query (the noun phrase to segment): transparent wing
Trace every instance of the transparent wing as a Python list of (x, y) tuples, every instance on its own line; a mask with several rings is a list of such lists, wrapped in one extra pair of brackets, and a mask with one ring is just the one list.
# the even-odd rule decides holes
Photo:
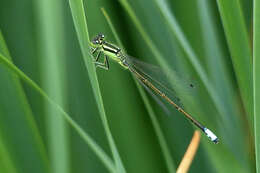
[[(176, 92), (174, 88), (177, 88), (180, 93), (180, 90), (182, 95), (184, 91), (187, 95), (188, 94), (193, 91), (191, 90), (194, 88), (194, 84), (186, 82), (183, 82), (180, 77), (176, 78), (176, 73), (174, 80), (171, 76), (174, 74), (163, 72), (159, 67), (140, 61), (135, 58), (129, 56), (128, 55), (126, 59), (130, 67), (133, 68), (139, 73), (143, 76), (157, 88), (165, 94), (173, 101), (179, 106), (183, 108), (183, 105), (179, 97), (177, 97), (178, 93)], [(151, 88), (150, 90), (148, 86), (144, 87), (151, 93)], [(163, 104), (157, 101), (161, 106)]]
[(147, 91), (153, 98), (157, 103), (159, 105), (160, 105), (164, 112), (168, 115), (170, 115), (170, 111), (169, 110), (166, 106), (158, 97), (153, 91), (140, 80), (138, 78), (138, 81)]
[(187, 92), (185, 93), (190, 94), (191, 91), (192, 93), (195, 87), (196, 89), (196, 83), (194, 80), (188, 79), (187, 78), (187, 77), (173, 70), (167, 70), (167, 72), (163, 71), (162, 69), (157, 66), (150, 64), (146, 63), (128, 55), (127, 56), (127, 61), (129, 61), (129, 63), (137, 69), (145, 74), (151, 78), (159, 83), (163, 84), (166, 88), (170, 89), (171, 91), (176, 93), (173, 88), (177, 89), (176, 88), (182, 92)]

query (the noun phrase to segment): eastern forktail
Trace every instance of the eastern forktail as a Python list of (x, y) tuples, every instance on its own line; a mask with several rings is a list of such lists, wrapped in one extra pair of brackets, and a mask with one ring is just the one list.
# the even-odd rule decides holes
[[(150, 89), (156, 94), (172, 105), (196, 126), (203, 131), (212, 142), (217, 143), (218, 143), (218, 139), (216, 135), (210, 130), (204, 126), (198, 121), (195, 119), (188, 113), (182, 108), (173, 101), (166, 93), (162, 91), (152, 83), (152, 82), (149, 78), (138, 71), (134, 63), (129, 56), (124, 53), (120, 48), (106, 41), (105, 42), (105, 37), (103, 34), (99, 34), (91, 41), (92, 45), (91, 52), (94, 57), (95, 52), (96, 53), (95, 62), (96, 66), (107, 70), (109, 69), (109, 65), (108, 58), (109, 57), (117, 62), (123, 67), (131, 72), (141, 83), (144, 86)], [(104, 53), (104, 62), (99, 62), (99, 58), (101, 57), (101, 53)]]

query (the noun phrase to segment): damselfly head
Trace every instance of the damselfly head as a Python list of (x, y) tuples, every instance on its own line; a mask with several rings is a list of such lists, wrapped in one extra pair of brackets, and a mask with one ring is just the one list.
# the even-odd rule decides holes
[(105, 37), (104, 34), (98, 34), (97, 36), (93, 38), (91, 42), (94, 44), (99, 45), (97, 44), (101, 45), (102, 44)]

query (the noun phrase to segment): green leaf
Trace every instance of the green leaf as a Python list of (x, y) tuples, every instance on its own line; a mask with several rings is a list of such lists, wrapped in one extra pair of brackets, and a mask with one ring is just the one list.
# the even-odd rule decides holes
[(260, 171), (260, 106), (259, 108), (260, 100), (260, 80), (259, 76), (260, 72), (260, 51), (258, 47), (260, 46), (260, 10), (259, 12), (260, 6), (260, 2), (256, 0), (254, 2), (254, 15), (253, 13), (254, 18), (254, 22), (253, 49), (253, 73), (254, 101), (254, 122), (255, 142), (255, 150), (256, 162), (255, 160), (256, 168), (256, 172), (259, 173)]
[(80, 0), (74, 1), (70, 0), (70, 5), (74, 22), (74, 23), (77, 33), (80, 45), (84, 60), (86, 68), (87, 68), (89, 77), (94, 93), (96, 101), (97, 102), (101, 117), (102, 122), (110, 145), (113, 156), (117, 166), (118, 172), (125, 172), (125, 169), (122, 162), (111, 133), (106, 115), (105, 111), (98, 81), (94, 65), (92, 59), (89, 52), (90, 52), (89, 43), (89, 36), (88, 31), (83, 4), (82, 0)]
[[(2, 144), (6, 151), (5, 154), (10, 154), (9, 156), (5, 156), (6, 158), (14, 163), (13, 168), (18, 171), (25, 170), (29, 172), (33, 171), (45, 172), (49, 172), (49, 163), (46, 149), (44, 145), (43, 140), (40, 133), (28, 102), (20, 82), (16, 75), (15, 75), (7, 68), (2, 64), (0, 59), (0, 76), (1, 80), (0, 91), (0, 106), (0, 122), (1, 126), (0, 131), (1, 137), (4, 141)], [(11, 62), (11, 58), (3, 37), (0, 31), (0, 54), (6, 56)], [(31, 152), (29, 154), (25, 148), (29, 148)], [(27, 157), (23, 158), (25, 154)]]
[(72, 119), (71, 118), (65, 111), (48, 96), (38, 85), (27, 76), (12, 63), (4, 56), (1, 53), (0, 55), (0, 65), (1, 63), (4, 65), (14, 73), (27, 83), (34, 89), (52, 105), (57, 111), (61, 113), (61, 114), (65, 119), (78, 133), (82, 138), (90, 147), (97, 155), (100, 159), (111, 172), (115, 172), (115, 169), (113, 164), (109, 157), (104, 153), (104, 152), (88, 134), (84, 132), (80, 126)]
[[(209, 99), (213, 103), (218, 112), (218, 117), (214, 118), (218, 119), (220, 127), (219, 128), (222, 133), (219, 139), (227, 142), (219, 144), (224, 145), (222, 149), (223, 151), (228, 148), (235, 156), (228, 157), (238, 166), (242, 166), (236, 170), (242, 170), (242, 172), (245, 170), (250, 169), (248, 162), (249, 162), (249, 158), (244, 157), (249, 152), (242, 149), (248, 144), (244, 143), (246, 135), (243, 130), (243, 125), (241, 117), (237, 118), (236, 111), (239, 111), (239, 114), (243, 115), (242, 114), (241, 110), (237, 110), (235, 109), (240, 107), (235, 104), (239, 103), (239, 99), (240, 98), (236, 97), (237, 103), (233, 102), (231, 97), (231, 104), (234, 104), (234, 106), (226, 106), (230, 100), (221, 98), (219, 94), (216, 90), (206, 71), (196, 53), (193, 49), (186, 37), (186, 36), (179, 25), (175, 17), (170, 10), (169, 6), (165, 1), (161, 1), (155, 0), (155, 4), (156, 4), (163, 18), (167, 28), (168, 28), (172, 37), (176, 39), (178, 47), (181, 47), (186, 54), (190, 64), (195, 71), (202, 82), (200, 88), (204, 85), (206, 90), (209, 97), (203, 96), (206, 102), (202, 104), (197, 103), (197, 108), (193, 106), (193, 110), (197, 109), (202, 116), (207, 111), (212, 114), (216, 115), (215, 110), (211, 108), (213, 105), (206, 101)], [(137, 18), (127, 1), (121, 0), (123, 6), (129, 14), (130, 17), (148, 46), (150, 50), (154, 55), (163, 69), (170, 69), (170, 64), (168, 64), (163, 58), (156, 47), (152, 42), (152, 40), (148, 35), (141, 23)], [(222, 157), (224, 156), (213, 154), (216, 153), (216, 148), (212, 146), (208, 146), (206, 147), (211, 156), (212, 162), (223, 162)], [(236, 138), (232, 140), (226, 141), (227, 140), (234, 135), (234, 133), (239, 135), (243, 134), (242, 138)], [(230, 165), (226, 165), (225, 170), (228, 171), (234, 168)], [(192, 104), (185, 104), (183, 105), (189, 109), (192, 108)], [(201, 105), (206, 104), (211, 107), (208, 108)], [(212, 120), (206, 120), (210, 123), (214, 122), (212, 116)], [(190, 102), (187, 98), (186, 100), (181, 98), (185, 102)], [(184, 56), (181, 61), (185, 63)], [(199, 97), (195, 97), (200, 100), (203, 97)], [(239, 163), (244, 163), (242, 164), (238, 164), (236, 159), (238, 159)], [(193, 72), (189, 69), (186, 69), (186, 71)], [(236, 152), (236, 151), (244, 150), (241, 152)], [(237, 96), (237, 93), (233, 94), (233, 95)], [(181, 94), (180, 97), (184, 97)], [(231, 121), (233, 123), (230, 125)]]
[[(115, 43), (120, 39), (121, 43), (114, 45), (123, 45), (128, 54), (148, 63), (156, 65), (169, 74), (169, 82), (178, 86), (172, 86), (186, 111), (217, 134), (220, 140), (218, 145), (211, 144), (205, 135), (201, 135), (201, 144), (190, 168), (189, 172), (259, 172), (259, 148), (258, 83), (258, 16), (258, 1), (248, 0), (222, 0), (212, 1), (206, 0), (190, 1), (152, 0), (133, 1), (93, 0), (47, 1), (41, 2), (28, 0), (12, 2), (5, 0), (0, 4), (0, 25), (12, 56), (9, 67), (0, 55), (0, 172), (48, 172), (67, 171), (75, 173), (88, 172), (120, 172), (121, 158), (126, 172), (175, 172), (174, 166), (179, 164), (188, 145), (195, 127), (177, 111), (169, 106), (170, 116), (166, 116), (158, 104), (148, 94), (146, 99), (136, 85), (130, 73), (119, 66), (116, 62), (110, 61), (110, 71), (95, 68), (89, 55), (89, 39), (99, 33), (104, 33), (108, 42)], [(13, 73), (13, 64), (37, 84), (34, 89), (31, 83)], [(104, 7), (108, 13), (116, 30), (113, 34), (99, 7)], [(56, 118), (60, 120), (69, 115), (65, 121), (73, 120), (66, 131), (59, 130), (64, 124), (56, 122)], [(0, 40), (0, 54), (9, 59), (10, 56), (4, 42)], [(192, 89), (187, 89), (187, 84), (194, 84)], [(107, 140), (109, 135), (113, 136), (114, 141)], [(72, 17), (71, 3), (75, 7)], [(106, 126), (106, 118), (110, 128), (105, 130)], [(39, 91), (47, 91), (43, 97)], [(49, 96), (55, 103), (47, 101)], [(251, 44), (254, 37), (254, 50)], [(160, 130), (164, 139), (160, 139)], [(164, 140), (168, 147), (163, 147)], [(40, 86), (45, 89), (36, 90)], [(156, 121), (151, 115), (156, 115)], [(156, 124), (161, 128), (156, 130)], [(53, 128), (57, 125), (57, 131)], [(120, 152), (120, 158), (116, 156)], [(48, 134), (53, 134), (53, 138)]]
[[(67, 95), (64, 87), (66, 83), (65, 78), (65, 43), (63, 23), (64, 20), (62, 15), (63, 11), (62, 5), (63, 1), (56, 1), (36, 1), (38, 19), (38, 23), (41, 29), (38, 33), (39, 42), (40, 62), (40, 66), (42, 77), (42, 85), (44, 89), (49, 96), (55, 99), (55, 102), (64, 107), (67, 102)], [(50, 153), (50, 157), (52, 172), (63, 173), (68, 173), (70, 169), (69, 142), (69, 138), (68, 129), (66, 125), (65, 120), (60, 116), (55, 116), (55, 114), (59, 114), (56, 110), (51, 107), (48, 103), (45, 103), (46, 125), (48, 146)]]
[(241, 9), (240, 2), (236, 0), (232, 1), (227, 1), (219, 0), (217, 1), (226, 37), (235, 73), (243, 103), (247, 114), (247, 118), (248, 118), (250, 122), (250, 126), (253, 127), (253, 117), (251, 116), (253, 113), (253, 89), (252, 84), (253, 86), (252, 77), (252, 58), (249, 38), (247, 29), (246, 31), (244, 16)]
[[(135, 83), (145, 104), (147, 110), (151, 120), (160, 145), (166, 162), (167, 167), (169, 172), (175, 172), (176, 168), (176, 167), (174, 164), (174, 162), (169, 149), (161, 128), (160, 129), (160, 125), (150, 102), (144, 90), (135, 78)], [(112, 23), (110, 18), (104, 8), (100, 8), (103, 13), (108, 23), (110, 28), (111, 28), (112, 32), (115, 37), (118, 44), (121, 48), (125, 48), (124, 47), (117, 33), (115, 28)], [(133, 78), (135, 77), (133, 76), (132, 76)]]

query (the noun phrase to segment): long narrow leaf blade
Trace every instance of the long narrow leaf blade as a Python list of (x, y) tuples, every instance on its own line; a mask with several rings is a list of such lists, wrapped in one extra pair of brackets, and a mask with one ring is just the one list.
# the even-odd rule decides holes
[(74, 23), (77, 33), (80, 45), (84, 60), (88, 73), (90, 81), (91, 82), (94, 93), (98, 106), (103, 124), (111, 149), (111, 150), (119, 172), (125, 172), (125, 169), (122, 162), (111, 133), (106, 116), (102, 98), (100, 91), (100, 88), (98, 82), (97, 76), (94, 65), (93, 66), (92, 58), (89, 53), (90, 52), (89, 43), (89, 37), (85, 14), (82, 0), (75, 0), (77, 1), (70, 0), (70, 5), (74, 22)]
[[(64, 21), (62, 17), (63, 8), (61, 0), (55, 1), (49, 0), (44, 1), (36, 1), (36, 8), (38, 12), (38, 22), (41, 29), (38, 35), (40, 48), (39, 48), (41, 60), (40, 67), (42, 74), (43, 79), (42, 81), (42, 85), (46, 92), (53, 98), (55, 98), (55, 102), (56, 102), (63, 107), (65, 106), (67, 101), (67, 97), (64, 86), (66, 85), (65, 78), (65, 46), (65, 42), (63, 29)], [(48, 140), (48, 145), (50, 152), (50, 157), (52, 172), (63, 173), (68, 173), (70, 169), (69, 143), (68, 129), (66, 125), (65, 120), (60, 116), (54, 116), (58, 113), (47, 103), (45, 107), (46, 119), (46, 128)]]
[(2, 64), (6, 66), (8, 68), (34, 89), (45, 99), (59, 112), (61, 113), (61, 114), (65, 119), (78, 133), (82, 138), (90, 147), (100, 159), (104, 164), (111, 172), (115, 172), (115, 168), (113, 163), (111, 160), (105, 153), (90, 136), (86, 133), (84, 131), (65, 111), (57, 104), (33, 81), (27, 76), (11, 62), (4, 56), (1, 53), (0, 55), (0, 64)]
[[(144, 102), (150, 116), (151, 120), (153, 124), (154, 129), (160, 143), (162, 151), (164, 155), (167, 167), (169, 172), (175, 172), (176, 168), (176, 167), (174, 164), (174, 162), (172, 156), (170, 155), (170, 151), (167, 145), (167, 143), (164, 136), (161, 128), (157, 119), (154, 111), (152, 107), (150, 101), (149, 103), (148, 97), (144, 91), (144, 90), (138, 82), (136, 79), (135, 82)], [(124, 47), (112, 23), (110, 18), (104, 8), (101, 9), (112, 31), (116, 39), (118, 44), (123, 48)]]
[[(10, 154), (10, 160), (14, 161), (17, 170), (22, 169), (31, 172), (31, 171), (48, 172), (49, 170), (49, 162), (46, 149), (42, 138), (36, 123), (30, 107), (19, 79), (10, 70), (0, 63), (0, 76), (1, 80), (0, 91), (0, 114), (1, 138), (6, 140), (2, 143), (7, 143), (6, 147)], [(12, 60), (3, 37), (0, 31), (0, 55), (2, 54), (6, 56), (10, 62)], [(30, 149), (31, 153), (27, 153), (24, 148)], [(24, 159), (24, 155), (27, 155), (26, 159)], [(40, 168), (42, 170), (37, 170)]]
[(253, 32), (254, 30), (253, 41), (253, 73), (254, 101), (254, 124), (255, 140), (255, 144), (256, 168), (256, 172), (259, 173), (260, 171), (260, 105), (260, 74), (260, 48), (259, 50), (260, 42), (260, 3), (258, 0), (254, 0), (254, 27)]
[(250, 45), (248, 33), (245, 26), (244, 16), (243, 16), (239, 1), (237, 0), (228, 1), (222, 0), (217, 0), (219, 10), (222, 20), (223, 25), (230, 52), (233, 65), (238, 83), (243, 102), (249, 119), (251, 127), (253, 127), (253, 117), (251, 116), (253, 113), (253, 101), (252, 94), (253, 96), (252, 67), (252, 58)]

